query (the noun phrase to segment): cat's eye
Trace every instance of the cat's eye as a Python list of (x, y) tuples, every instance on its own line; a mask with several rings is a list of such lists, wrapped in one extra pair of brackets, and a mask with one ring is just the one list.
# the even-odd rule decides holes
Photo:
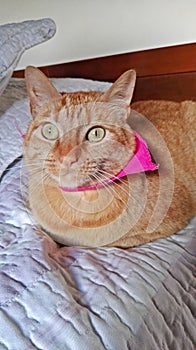
[(86, 136), (87, 140), (91, 142), (98, 142), (102, 140), (105, 136), (105, 129), (101, 127), (97, 127), (99, 126), (95, 127), (94, 127), (89, 130)]
[(48, 140), (54, 140), (58, 139), (59, 135), (59, 131), (57, 127), (53, 124), (51, 123), (47, 123), (42, 126), (42, 130), (41, 131), (44, 138)]

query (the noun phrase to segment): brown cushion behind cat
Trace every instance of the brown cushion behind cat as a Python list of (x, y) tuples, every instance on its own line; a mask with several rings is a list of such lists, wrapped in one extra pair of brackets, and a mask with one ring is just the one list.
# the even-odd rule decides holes
[(195, 132), (196, 102), (187, 101), (180, 103), (161, 101), (147, 101), (135, 103), (130, 107), (136, 76), (133, 70), (126, 71), (105, 93), (91, 92), (59, 93), (44, 74), (34, 67), (26, 67), (26, 83), (31, 105), (32, 121), (27, 132), (24, 143), (24, 156), (29, 178), (29, 200), (31, 209), (40, 227), (57, 241), (66, 245), (77, 245), (92, 246), (109, 245), (127, 247), (136, 245), (169, 235), (184, 227), (195, 214), (194, 190), (195, 182), (195, 156), (194, 152)]

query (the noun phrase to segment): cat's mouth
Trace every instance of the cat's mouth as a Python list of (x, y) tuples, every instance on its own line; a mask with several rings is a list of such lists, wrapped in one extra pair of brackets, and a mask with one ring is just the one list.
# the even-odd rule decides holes
[(140, 135), (135, 132), (134, 133), (136, 140), (136, 149), (135, 154), (131, 157), (129, 161), (123, 169), (114, 176), (108, 178), (107, 176), (104, 180), (99, 181), (99, 178), (94, 175), (94, 178), (98, 181), (94, 184), (89, 184), (81, 186), (72, 187), (60, 186), (60, 190), (67, 192), (76, 192), (92, 190), (96, 190), (102, 187), (104, 187), (128, 175), (139, 173), (147, 171), (154, 171), (158, 169), (160, 165), (153, 163), (151, 157), (150, 152), (146, 143), (142, 138)]
[(98, 182), (93, 184), (89, 184), (89, 183), (83, 186), (69, 187), (64, 186), (60, 186), (60, 189), (65, 192), (78, 192), (92, 190), (97, 190), (97, 189), (105, 186), (113, 182), (118, 178), (114, 177), (107, 180)]
[(59, 186), (62, 191), (69, 192), (77, 192), (96, 189), (105, 186), (116, 179), (116, 177), (111, 174), (111, 171), (109, 174), (105, 167), (100, 165), (95, 168), (84, 172), (80, 169), (82, 171), (80, 171), (77, 179), (77, 175), (75, 181), (74, 180), (74, 175), (69, 174), (70, 180), (66, 179), (66, 183), (73, 184), (70, 186), (63, 185), (63, 180), (61, 186)]

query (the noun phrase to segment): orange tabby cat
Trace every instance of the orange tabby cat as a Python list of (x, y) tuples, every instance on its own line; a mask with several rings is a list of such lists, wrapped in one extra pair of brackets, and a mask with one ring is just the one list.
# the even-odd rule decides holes
[[(194, 170), (194, 147), (196, 103), (189, 101), (180, 103), (161, 101), (147, 101), (135, 103), (130, 107), (136, 76), (133, 70), (126, 71), (106, 92), (89, 92), (59, 93), (44, 74), (35, 67), (27, 67), (25, 76), (33, 120), (28, 129), (24, 143), (24, 156), (29, 178), (29, 202), (33, 214), (43, 230), (49, 234), (58, 242), (69, 245), (99, 246), (104, 245), (130, 247), (172, 234), (186, 225), (189, 219), (195, 215), (194, 188), (195, 183)], [(147, 142), (150, 153), (141, 156), (151, 164), (158, 163), (159, 169), (134, 171), (121, 177), (117, 176), (134, 158), (138, 151), (138, 141), (141, 136)], [(144, 148), (146, 142), (141, 141)]]

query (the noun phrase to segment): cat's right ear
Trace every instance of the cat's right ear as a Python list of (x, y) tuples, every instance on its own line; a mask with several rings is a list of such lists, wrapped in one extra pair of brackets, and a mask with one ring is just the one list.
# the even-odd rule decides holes
[(30, 105), (32, 116), (35, 117), (39, 112), (41, 108), (45, 103), (50, 101), (51, 99), (60, 98), (60, 94), (45, 75), (39, 69), (32, 66), (28, 66), (25, 71), (25, 76), (27, 91), (30, 101)]

